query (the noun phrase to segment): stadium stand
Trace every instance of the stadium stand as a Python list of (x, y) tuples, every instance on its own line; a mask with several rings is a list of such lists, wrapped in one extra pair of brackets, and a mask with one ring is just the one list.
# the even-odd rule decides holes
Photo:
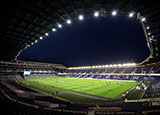
[[(24, 115), (44, 113), (44, 115), (51, 114), (67, 114), (78, 114), (82, 115), (89, 114), (90, 112), (95, 114), (96, 115), (109, 113), (107, 114), (126, 114), (145, 113), (149, 113), (148, 108), (153, 112), (157, 113), (158, 112), (157, 103), (160, 101), (148, 101), (140, 102), (136, 101), (124, 103), (120, 103), (103, 105), (99, 105), (102, 109), (91, 110), (87, 108), (98, 107), (95, 105), (89, 105), (91, 104), (81, 106), (81, 105), (74, 103), (70, 103), (53, 98), (49, 96), (47, 96), (47, 97), (32, 90), (21, 86), (21, 85), (14, 82), (14, 79), (24, 79), (21, 75), (22, 70), (24, 71), (27, 70), (31, 70), (31, 74), (25, 77), (28, 78), (48, 78), (65, 77), (84, 78), (101, 79), (124, 80), (133, 81), (131, 80), (142, 82), (147, 81), (151, 82), (151, 83), (145, 92), (144, 91), (143, 99), (153, 98), (160, 98), (159, 82), (159, 78), (157, 77), (135, 75), (133, 74), (140, 73), (139, 71), (133, 71), (138, 69), (142, 71), (140, 72), (143, 74), (142, 70), (145, 70), (145, 74), (149, 74), (152, 68), (153, 71), (153, 67), (155, 71), (151, 73), (153, 73), (159, 72), (159, 65), (147, 66), (142, 66), (144, 67), (139, 66), (132, 68), (110, 68), (104, 69), (86, 70), (80, 71), (82, 70), (68, 70), (65, 68), (61, 71), (52, 67), (52, 69), (48, 69), (48, 71), (45, 69), (46, 65), (40, 67), (42, 71), (44, 67), (44, 71), (39, 72), (39, 68), (35, 68), (39, 65), (37, 64), (30, 64), (26, 67), (22, 69), (18, 69), (22, 66), (23, 68), (26, 63), (16, 63), (16, 66), (12, 66), (15, 64), (7, 61), (7, 65), (9, 63), (11, 67), (7, 67), (7, 69), (5, 64), (0, 66), (4, 70), (0, 72), (1, 78), (1, 93), (2, 102), (0, 103), (4, 103), (3, 100), (7, 100), (7, 104), (11, 105), (8, 108), (12, 109), (11, 113), (6, 112), (6, 114), (24, 114)], [(32, 92), (33, 93), (25, 94), (20, 94), (16, 92), (15, 93), (17, 87), (20, 91), (28, 92)], [(102, 108), (105, 107), (120, 107), (120, 110), (117, 111), (117, 110), (109, 108)], [(114, 72), (116, 73), (112, 73), (110, 76), (106, 75), (102, 75), (109, 72)], [(58, 105), (62, 105), (57, 108), (53, 108), (53, 107)], [(136, 89), (134, 88), (127, 92), (131, 92)], [(140, 109), (137, 111), (135, 111), (135, 108)], [(126, 74), (121, 72), (125, 70)], [(62, 72), (62, 71), (64, 71), (63, 75), (58, 75), (63, 73)], [(22, 107), (21, 108), (23, 109), (16, 109), (18, 108)], [(144, 87), (142, 86), (138, 86), (142, 88)], [(118, 74), (120, 75), (115, 75)], [(129, 75), (124, 75), (127, 74)]]
[[(0, 45), (0, 106), (1, 114), (8, 115), (75, 115), (93, 115), (116, 114), (160, 114), (160, 83), (159, 79), (160, 75), (160, 44), (159, 40), (160, 34), (160, 18), (159, 1), (147, 0), (52, 0), (40, 1), (36, 0), (18, 1), (6, 1), (0, 1), (1, 22), (0, 27), (0, 36), (1, 40)], [(41, 40), (45, 37), (44, 33), (52, 34), (53, 28), (58, 29), (58, 23), (65, 24), (67, 19), (76, 20), (79, 14), (83, 14), (86, 19), (93, 17), (94, 10), (98, 10), (101, 16), (106, 17), (110, 15), (113, 9), (117, 10), (118, 15), (127, 16), (130, 11), (134, 11), (134, 18), (140, 21), (146, 38), (146, 41), (150, 51), (150, 56), (139, 64), (133, 67), (113, 67), (106, 67), (102, 66), (102, 68), (97, 67), (89, 69), (71, 69), (60, 64), (54, 64), (35, 62), (30, 62), (18, 60), (17, 59), (21, 52)], [(91, 79), (102, 80), (117, 80), (133, 82), (137, 80), (139, 84), (135, 86), (120, 96), (120, 100), (107, 100), (107, 104), (98, 104), (100, 103), (89, 104), (75, 103), (62, 100), (54, 97), (55, 95), (49, 96), (23, 86), (27, 84), (14, 82), (17, 80), (31, 79), (54, 78), (62, 78), (60, 77), (67, 78)], [(141, 94), (140, 96), (135, 94)]]

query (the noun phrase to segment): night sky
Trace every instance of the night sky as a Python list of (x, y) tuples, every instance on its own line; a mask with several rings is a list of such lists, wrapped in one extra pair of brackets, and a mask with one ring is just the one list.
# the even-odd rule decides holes
[(137, 62), (142, 62), (145, 58), (149, 56), (149, 50), (147, 46), (143, 30), (141, 26), (140, 22), (135, 19), (123, 16), (110, 16), (106, 18), (101, 17), (95, 18), (93, 17), (89, 19), (85, 19), (81, 21), (78, 20), (73, 22), (69, 25), (65, 24), (62, 28), (46, 37), (34, 45), (22, 52), (18, 59), (29, 61), (48, 62), (53, 63), (62, 64), (66, 66), (76, 66), (93, 65), (116, 64), (120, 63)]

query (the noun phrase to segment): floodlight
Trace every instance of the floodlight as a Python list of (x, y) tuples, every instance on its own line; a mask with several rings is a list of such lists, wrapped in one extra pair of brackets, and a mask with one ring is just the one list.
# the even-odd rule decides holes
[(71, 24), (71, 20), (69, 18), (67, 21), (67, 24)]
[(41, 40), (44, 38), (40, 37)]
[(105, 65), (102, 65), (103, 68), (105, 68)]
[(99, 12), (97, 10), (95, 13), (94, 11), (94, 16), (97, 17), (99, 16)]
[(132, 66), (136, 66), (136, 63), (132, 63)]
[(48, 33), (45, 33), (46, 36), (48, 36)]
[(62, 25), (60, 24), (57, 25), (59, 26), (57, 27), (62, 28)]
[(125, 66), (135, 66), (137, 64), (135, 63), (129, 63), (125, 64)]
[(114, 16), (117, 15), (117, 11), (112, 11), (112, 15)]
[(56, 28), (52, 28), (52, 31), (55, 32), (56, 30)]
[(100, 66), (99, 64), (98, 68), (102, 68), (101, 64)]
[(35, 44), (36, 43), (39, 41), (35, 40)]
[(96, 66), (92, 66), (92, 68), (96, 68)]
[(125, 64), (125, 66), (130, 66), (130, 63), (126, 63), (128, 64)]
[(127, 64), (122, 64), (122, 66), (125, 66)]
[(143, 22), (147, 19), (143, 17), (141, 20)]
[(107, 65), (105, 65), (105, 67), (110, 67)]
[(109, 67), (113, 67), (113, 65), (109, 65)]
[(79, 15), (78, 19), (79, 17), (79, 20), (83, 20), (84, 18), (84, 16), (83, 15)]
[(121, 67), (123, 65), (119, 64), (118, 63), (118, 67)]
[(117, 67), (116, 63), (115, 65), (114, 63), (113, 67)]
[(151, 27), (147, 26), (147, 30)]
[(134, 13), (132, 11), (130, 14), (129, 12), (129, 17), (133, 17), (134, 15)]

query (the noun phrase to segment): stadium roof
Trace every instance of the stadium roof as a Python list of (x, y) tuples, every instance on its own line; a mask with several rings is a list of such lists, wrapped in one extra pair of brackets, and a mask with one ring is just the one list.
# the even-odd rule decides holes
[(0, 24), (0, 60), (13, 60), (26, 48), (42, 39), (46, 35), (47, 35), (53, 31), (53, 28), (58, 28), (58, 24), (62, 24), (67, 23), (68, 18), (69, 19), (73, 20), (77, 19), (80, 14), (84, 15), (86, 17), (92, 16), (95, 11), (105, 11), (103, 12), (106, 16), (114, 10), (116, 10), (119, 14), (123, 15), (127, 15), (132, 11), (136, 13), (136, 14), (140, 13), (145, 19), (144, 23), (146, 27), (146, 31), (148, 32), (149, 42), (150, 45), (153, 50), (153, 57), (150, 61), (159, 61), (160, 53), (159, 51), (160, 47), (160, 11), (159, 9), (160, 5), (158, 1), (148, 0), (44, 0), (40, 0), (13, 1), (9, 1), (5, 0), (0, 2), (0, 15), (1, 13), (0, 19), (1, 23)]

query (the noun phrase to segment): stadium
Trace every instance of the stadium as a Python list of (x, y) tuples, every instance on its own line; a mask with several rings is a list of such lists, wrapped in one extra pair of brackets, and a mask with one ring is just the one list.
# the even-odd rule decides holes
[[(0, 10), (1, 14), (0, 35), (1, 42), (0, 43), (0, 101), (1, 113), (5, 115), (50, 115), (54, 114), (57, 115), (93, 115), (116, 114), (156, 114), (160, 113), (160, 53), (159, 51), (160, 47), (159, 37), (160, 29), (159, 22), (160, 24), (159, 8), (160, 4), (156, 1), (146, 0), (54, 0), (39, 1), (37, 0), (29, 0), (27, 1), (1, 1)], [(24, 51), (45, 39), (51, 34), (63, 29), (62, 26), (71, 24), (76, 21), (84, 21), (100, 17), (106, 18), (110, 16), (116, 18), (117, 15), (135, 19), (140, 25), (143, 31), (146, 44), (149, 50), (149, 56), (139, 63), (127, 62), (92, 65), (78, 66), (66, 66), (63, 64), (20, 60), (19, 57)]]

